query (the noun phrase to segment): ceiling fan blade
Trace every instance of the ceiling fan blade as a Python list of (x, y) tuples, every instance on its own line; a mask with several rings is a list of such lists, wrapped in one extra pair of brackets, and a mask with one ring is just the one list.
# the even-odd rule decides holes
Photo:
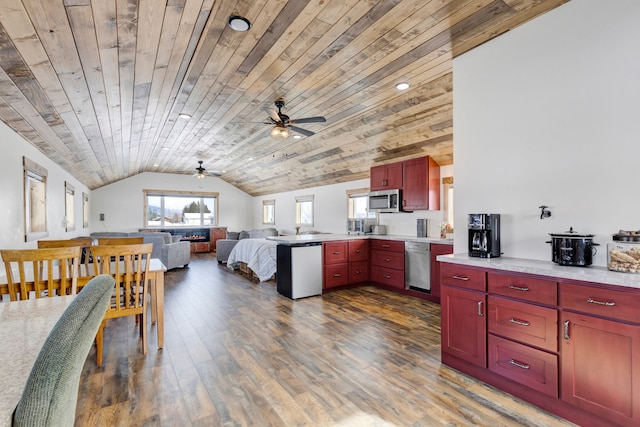
[(298, 119), (294, 119), (290, 120), (290, 123), (322, 123), (326, 122), (326, 121), (325, 117), (321, 116), (317, 116), (315, 117), (310, 117)]
[(277, 112), (269, 108), (266, 108), (265, 106), (264, 110), (268, 115), (270, 119), (271, 119), (275, 122), (279, 122), (280, 121), (280, 117), (279, 117)]
[(307, 136), (311, 136), (315, 134), (314, 132), (295, 126), (289, 126), (289, 128), (303, 135)]

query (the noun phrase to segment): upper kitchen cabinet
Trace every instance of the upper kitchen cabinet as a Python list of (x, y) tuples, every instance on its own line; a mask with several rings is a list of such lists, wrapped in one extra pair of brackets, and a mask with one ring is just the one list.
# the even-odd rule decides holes
[(375, 166), (370, 169), (370, 190), (373, 191), (397, 189), (403, 188), (403, 166), (402, 162), (397, 162), (395, 163)]
[(440, 167), (430, 156), (408, 160), (403, 162), (403, 190), (402, 197), (404, 210), (440, 210)]

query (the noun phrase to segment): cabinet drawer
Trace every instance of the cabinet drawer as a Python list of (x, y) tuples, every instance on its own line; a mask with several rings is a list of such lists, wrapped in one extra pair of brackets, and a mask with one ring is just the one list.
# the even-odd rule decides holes
[(372, 239), (370, 245), (371, 250), (380, 250), (398, 252), (404, 252), (404, 241), (384, 240), (376, 239)]
[(365, 282), (369, 281), (369, 262), (367, 260), (363, 261), (349, 262), (349, 283), (358, 283)]
[(558, 317), (557, 310), (502, 298), (489, 295), (488, 303), (488, 330), (493, 333), (554, 352), (558, 351), (558, 340), (557, 336), (558, 326)]
[(543, 393), (556, 398), (558, 397), (558, 356), (491, 335), (489, 335), (488, 342), (489, 361), (488, 362), (489, 370)]
[(486, 292), (486, 272), (481, 270), (475, 270), (467, 268), (454, 264), (446, 262), (442, 262), (440, 266), (441, 276), (441, 285), (449, 285)]
[(353, 240), (348, 242), (349, 262), (357, 261), (369, 260), (369, 240)]
[(348, 241), (337, 241), (335, 242), (326, 242), (323, 244), (324, 260), (324, 265), (328, 264), (345, 263), (348, 261)]
[(400, 270), (393, 269), (372, 265), (370, 272), (370, 280), (378, 283), (394, 287), (400, 289), (405, 289), (404, 278), (404, 272)]
[(533, 302), (555, 306), (557, 305), (557, 283), (554, 281), (515, 276), (511, 275), (494, 273), (490, 272), (488, 275), (488, 285), (489, 293), (502, 295)]
[(404, 253), (384, 251), (378, 250), (371, 250), (371, 264), (383, 267), (391, 268), (395, 269), (404, 270)]
[(589, 286), (560, 283), (560, 299), (562, 308), (574, 310), (605, 317), (631, 322), (640, 323), (640, 293), (629, 291), (602, 289)]
[(338, 264), (328, 265), (324, 267), (324, 288), (328, 288), (345, 285), (349, 284), (349, 277), (348, 264), (344, 263), (345, 264)]

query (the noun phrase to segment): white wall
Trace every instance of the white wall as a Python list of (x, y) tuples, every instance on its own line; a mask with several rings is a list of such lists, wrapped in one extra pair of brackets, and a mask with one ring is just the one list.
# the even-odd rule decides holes
[[(2, 223), (0, 230), (0, 248), (35, 248), (38, 244), (34, 241), (25, 243), (24, 238), (25, 233), (24, 226), (23, 155), (48, 170), (47, 195), (47, 219), (49, 235), (47, 239), (65, 239), (88, 234), (88, 229), (83, 229), (82, 214), (82, 192), (89, 194), (88, 188), (82, 184), (50, 160), (36, 148), (25, 140), (2, 122), (0, 122), (0, 175), (0, 208)], [(74, 209), (75, 225), (75, 231), (66, 232), (63, 223), (65, 215), (65, 180), (75, 187)]]
[[(189, 175), (154, 173), (148, 172), (133, 176), (95, 190), (91, 194), (91, 221), (90, 226), (91, 232), (108, 231), (134, 231), (144, 227), (144, 200), (143, 189), (156, 190), (213, 192), (219, 192), (219, 209), (218, 213), (220, 226), (227, 226), (229, 230), (252, 228), (252, 197), (235, 187), (216, 177), (207, 177), (203, 179), (197, 179)], [(105, 221), (99, 221), (99, 213), (104, 213)]]
[[(505, 256), (547, 260), (552, 260), (548, 233), (565, 232), (571, 227), (578, 232), (595, 234), (594, 242), (601, 243), (593, 264), (606, 265), (606, 244), (619, 229), (639, 230), (640, 200), (636, 190), (639, 174), (640, 148), (638, 129), (640, 105), (640, 57), (637, 53), (640, 36), (640, 3), (635, 0), (604, 2), (597, 0), (574, 0), (455, 59), (454, 64), (454, 138), (456, 219), (455, 252), (467, 252), (467, 234), (460, 225), (465, 223), (467, 213), (502, 213), (502, 249)], [(540, 205), (549, 205), (553, 215), (550, 219), (540, 220)]]
[[(254, 228), (263, 228), (268, 226), (262, 224), (262, 200), (275, 200), (276, 217), (276, 228), (282, 233), (291, 234), (295, 233), (295, 196), (314, 195), (314, 227), (307, 228), (323, 232), (346, 234), (347, 200), (346, 191), (369, 187), (369, 179), (362, 179), (343, 183), (273, 194), (254, 198), (253, 209), (253, 218)], [(429, 236), (439, 237), (439, 224), (443, 219), (443, 211), (417, 211), (410, 213), (380, 214), (379, 224), (387, 226), (387, 234), (415, 236), (417, 232), (416, 218), (429, 218)], [(441, 167), (441, 177), (453, 176), (453, 165)]]

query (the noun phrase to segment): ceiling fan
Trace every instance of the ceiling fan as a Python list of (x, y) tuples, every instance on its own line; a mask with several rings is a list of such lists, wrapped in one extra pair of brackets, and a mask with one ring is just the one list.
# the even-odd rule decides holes
[(311, 136), (315, 134), (314, 132), (296, 126), (297, 124), (306, 123), (322, 123), (326, 122), (325, 117), (321, 116), (309, 117), (297, 119), (292, 119), (281, 111), (285, 104), (284, 100), (281, 98), (275, 101), (275, 105), (278, 110), (277, 112), (269, 110), (266, 110), (270, 115), (267, 121), (261, 123), (273, 125), (270, 134), (274, 139), (285, 139), (289, 137), (289, 129), (305, 136)]
[(222, 175), (225, 171), (208, 171), (202, 166), (203, 162), (202, 160), (198, 160), (198, 167), (195, 168), (195, 172), (193, 176), (199, 178), (197, 179), (202, 179), (208, 176), (218, 177)]

